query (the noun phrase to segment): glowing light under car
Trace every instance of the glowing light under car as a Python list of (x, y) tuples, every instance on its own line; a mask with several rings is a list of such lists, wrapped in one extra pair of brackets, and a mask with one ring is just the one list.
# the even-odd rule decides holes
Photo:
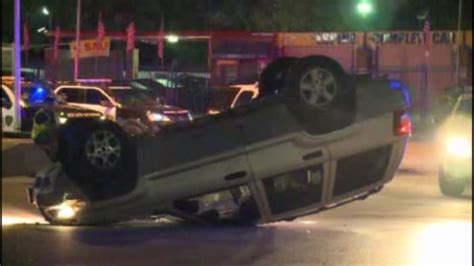
[(74, 218), (78, 210), (83, 207), (86, 203), (76, 200), (65, 200), (64, 202), (58, 205), (48, 208), (48, 211), (52, 210), (56, 211), (56, 218), (59, 219), (66, 220)]
[(59, 117), (59, 119), (58, 119), (60, 124), (65, 124), (68, 120), (68, 118), (64, 117)]
[(73, 218), (75, 214), (75, 210), (69, 205), (65, 203), (63, 203), (58, 207), (57, 218), (62, 219), (69, 219)]

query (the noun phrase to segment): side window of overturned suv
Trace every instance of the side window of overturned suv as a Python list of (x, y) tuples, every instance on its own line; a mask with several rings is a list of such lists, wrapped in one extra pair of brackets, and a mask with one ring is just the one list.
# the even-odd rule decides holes
[(322, 198), (323, 170), (322, 165), (299, 170), (268, 178), (263, 181), (267, 196), (269, 206), (273, 214), (279, 214), (305, 207), (321, 202)]
[(259, 211), (250, 189), (248, 185), (242, 185), (223, 190), (210, 193), (182, 200), (175, 201), (174, 206), (175, 208), (188, 214), (198, 217), (198, 218), (215, 222), (228, 220), (231, 221), (238, 221), (242, 220), (257, 221), (260, 217)]

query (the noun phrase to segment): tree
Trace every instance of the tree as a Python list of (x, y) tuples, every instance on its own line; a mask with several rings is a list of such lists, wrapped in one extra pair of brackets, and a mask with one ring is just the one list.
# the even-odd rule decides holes
[[(135, 20), (138, 31), (158, 30), (162, 13), (165, 19), (165, 30), (205, 30), (210, 29), (231, 30), (268, 31), (312, 31), (321, 30), (325, 31), (340, 30), (354, 31), (365, 30), (420, 30), (420, 26), (416, 16), (428, 9), (434, 29), (457, 29), (457, 0), (372, 0), (376, 11), (368, 17), (362, 19), (354, 9), (359, 0), (234, 0), (230, 1), (210, 0), (117, 0), (110, 1), (102, 0), (83, 0), (82, 25), (83, 30), (95, 30), (99, 13), (103, 12), (105, 26), (108, 31), (124, 31), (129, 22)], [(30, 22), (33, 43), (44, 41), (44, 36), (36, 33), (36, 29), (43, 26), (47, 26), (48, 18), (40, 14), (40, 10), (44, 6), (48, 7), (53, 17), (53, 25), (58, 25), (63, 29), (75, 29), (75, 0), (22, 0), (22, 9), (23, 19)], [(2, 42), (11, 42), (13, 29), (13, 0), (2, 0)], [(472, 29), (472, 0), (464, 0), (463, 21), (463, 29)]]

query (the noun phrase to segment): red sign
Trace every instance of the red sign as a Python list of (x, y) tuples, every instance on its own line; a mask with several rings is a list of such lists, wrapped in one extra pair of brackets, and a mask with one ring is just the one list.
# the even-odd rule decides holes
[[(96, 40), (98, 39), (83, 40), (79, 42), (80, 48), (80, 58), (93, 57), (106, 56), (106, 57), (110, 55), (110, 37), (106, 37), (101, 41)], [(70, 47), (71, 57), (73, 58), (75, 57), (76, 49), (76, 45), (75, 41), (71, 42), (70, 43)]]

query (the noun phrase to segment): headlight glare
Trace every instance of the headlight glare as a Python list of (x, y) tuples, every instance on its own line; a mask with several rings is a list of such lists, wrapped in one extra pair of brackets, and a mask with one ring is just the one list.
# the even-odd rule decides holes
[(65, 124), (68, 120), (68, 118), (64, 117), (59, 117), (59, 119), (58, 119), (60, 124)]
[(472, 147), (470, 142), (468, 139), (461, 137), (453, 137), (448, 139), (446, 144), (447, 152), (451, 155), (464, 158), (472, 157)]
[(147, 115), (149, 120), (153, 122), (167, 122), (171, 121), (169, 117), (163, 114), (157, 113), (148, 112)]

